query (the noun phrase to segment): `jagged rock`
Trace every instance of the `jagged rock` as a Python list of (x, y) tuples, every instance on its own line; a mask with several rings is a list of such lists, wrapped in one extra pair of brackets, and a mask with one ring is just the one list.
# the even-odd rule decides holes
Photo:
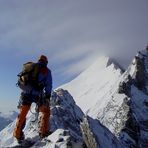
[(148, 107), (148, 100), (146, 100), (145, 102), (144, 100), (144, 105)]
[(104, 125), (108, 128), (120, 139), (123, 144), (124, 145), (129, 148), (147, 148), (148, 146), (148, 115), (147, 117), (148, 112), (147, 108), (148, 96), (148, 63), (148, 51), (140, 51), (134, 59), (132, 63), (124, 73), (119, 81), (119, 84), (117, 84), (118, 91), (110, 91), (111, 96), (107, 103), (104, 106), (103, 110), (101, 110), (98, 114), (97, 119)]
[(89, 125), (87, 118), (85, 117), (82, 123), (81, 124), (81, 129), (83, 136), (83, 138), (85, 142), (87, 147), (90, 148), (88, 147), (93, 148), (97, 148), (97, 143), (94, 133), (90, 130), (92, 130)]
[(120, 82), (119, 86), (118, 93), (122, 93), (128, 95), (126, 96), (130, 96), (130, 87), (132, 83), (132, 79), (131, 79), (130, 75), (128, 75), (127, 80), (122, 82)]
[(145, 70), (144, 61), (143, 57), (142, 59), (137, 56), (135, 57), (136, 67), (137, 71), (136, 72), (136, 77), (135, 75), (136, 79), (135, 79), (137, 87), (142, 90), (143, 89), (145, 89)]
[[(54, 131), (59, 128), (65, 129), (65, 130), (69, 130), (69, 132), (74, 139), (75, 140), (79, 140), (80, 136), (81, 138), (80, 126), (79, 128), (79, 123), (82, 119), (83, 115), (82, 111), (77, 107), (72, 97), (68, 92), (68, 91), (61, 89), (59, 89), (54, 92), (53, 92), (51, 100), (51, 106), (52, 106), (51, 110), (52, 114), (51, 119), (51, 130)], [(65, 132), (66, 135), (66, 131)]]
[[(117, 98), (120, 96), (116, 95), (118, 96), (113, 96), (112, 98), (107, 104), (103, 111), (103, 114), (98, 114), (98, 118), (96, 119), (100, 120), (101, 123), (107, 127), (117, 136), (118, 136), (121, 130), (125, 127), (126, 121), (127, 121), (130, 108), (129, 105), (129, 98), (127, 96), (123, 95), (122, 98)], [(119, 105), (119, 102), (115, 99), (122, 99), (122, 103), (121, 101)]]
[[(132, 81), (132, 82), (127, 84), (127, 83), (123, 86), (129, 85), (130, 87), (130, 98), (129, 109), (130, 109), (128, 113), (126, 123), (124, 127), (121, 131), (119, 135), (119, 137), (124, 144), (125, 145), (128, 147), (137, 148), (147, 148), (148, 146), (148, 135), (148, 125), (147, 108), (147, 104), (146, 102), (148, 101), (147, 88), (148, 81), (147, 77), (148, 73), (147, 69), (148, 65), (148, 52), (146, 51), (141, 51), (143, 52), (139, 52), (133, 61), (134, 65), (134, 71), (132, 65), (131, 66), (129, 69), (131, 69), (127, 72), (131, 75)], [(124, 90), (123, 94), (124, 93), (127, 95)]]
[(145, 49), (146, 50), (148, 51), (148, 44)]
[(128, 119), (126, 121), (125, 125), (120, 132), (118, 138), (119, 136), (120, 141), (127, 147), (134, 148), (138, 147), (139, 130), (139, 127), (137, 123), (135, 118), (134, 117), (131, 111), (131, 109), (128, 113)]
[(118, 92), (121, 93), (127, 93), (128, 89), (127, 90), (127, 86), (125, 82), (123, 82), (119, 84), (119, 88)]
[(109, 147), (116, 148), (124, 148), (124, 147), (119, 141), (105, 126), (101, 125), (101, 123), (97, 120), (91, 118), (87, 116), (85, 116), (81, 124), (81, 128), (84, 140), (86, 144), (87, 148), (111, 148)]
[[(59, 148), (61, 147), (70, 148), (72, 144), (72, 146), (79, 145), (79, 148), (82, 148), (83, 140), (80, 128), (80, 120), (81, 122), (83, 116), (83, 112), (81, 110), (75, 103), (72, 96), (68, 93), (68, 91), (61, 89), (57, 89), (59, 90), (54, 91), (51, 96), (51, 116), (49, 124), (50, 128), (50, 129), (53, 133), (46, 138), (48, 139), (44, 141), (40, 141), (37, 139), (38, 135), (38, 120), (34, 118), (35, 114), (29, 113), (27, 117), (26, 125), (24, 131), (25, 136), (26, 138), (30, 138), (36, 142), (35, 146), (38, 147), (43, 146), (50, 147), (50, 146)], [(10, 127), (8, 127), (3, 131), (0, 134), (0, 139), (4, 142), (0, 144), (4, 145), (11, 146), (15, 144), (16, 140), (12, 137), (12, 133), (15, 125), (14, 121), (11, 126), (11, 130), (9, 129)], [(41, 114), (39, 113), (36, 117), (40, 118)], [(33, 107), (31, 112), (35, 112)], [(11, 137), (11, 145), (10, 145), (9, 141)], [(6, 135), (10, 135), (8, 137), (4, 136)], [(47, 141), (51, 141), (50, 143)]]

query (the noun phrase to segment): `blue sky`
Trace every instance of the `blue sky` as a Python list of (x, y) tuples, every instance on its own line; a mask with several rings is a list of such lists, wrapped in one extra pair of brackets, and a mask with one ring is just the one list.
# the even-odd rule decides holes
[(147, 0), (104, 0), (37, 0), (0, 0), (0, 79), (0, 111), (16, 109), (20, 91), (15, 85), (17, 79), (17, 75), (19, 72), (23, 63), (27, 61), (37, 61), (40, 54), (44, 54), (48, 56), (49, 60), (49, 66), (52, 71), (54, 88), (72, 79), (82, 71), (89, 65), (94, 62), (101, 53), (106, 54), (116, 59), (124, 68), (128, 66), (137, 51), (143, 49), (148, 42), (148, 20), (147, 16), (148, 12), (147, 8), (148, 4)]

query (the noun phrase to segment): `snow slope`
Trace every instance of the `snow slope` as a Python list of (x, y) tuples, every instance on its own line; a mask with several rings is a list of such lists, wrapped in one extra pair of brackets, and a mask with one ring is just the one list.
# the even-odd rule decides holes
[(102, 104), (106, 102), (108, 99), (106, 96), (120, 77), (122, 73), (122, 70), (109, 59), (108, 57), (103, 56), (99, 58), (98, 59), (98, 60), (87, 69), (83, 72), (76, 78), (70, 82), (64, 85), (60, 86), (60, 87), (69, 91), (70, 93), (74, 98), (76, 102), (84, 112), (87, 112), (89, 116), (95, 117), (98, 115), (94, 112), (88, 111), (91, 109), (99, 102), (100, 105), (98, 106), (97, 104), (97, 108), (98, 107), (104, 106)]

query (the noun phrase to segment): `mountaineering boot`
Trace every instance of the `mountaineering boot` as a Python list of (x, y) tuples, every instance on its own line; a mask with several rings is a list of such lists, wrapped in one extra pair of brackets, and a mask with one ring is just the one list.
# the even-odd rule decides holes
[(53, 133), (50, 131), (44, 134), (40, 133), (39, 134), (40, 138), (42, 139), (47, 137)]
[(20, 145), (25, 139), (24, 133), (22, 131), (20, 138), (17, 139), (17, 141)]
[(20, 141), (19, 140), (18, 145), (14, 146), (16, 148), (29, 148), (33, 146), (36, 142), (37, 141), (33, 141), (29, 139), (25, 139), (25, 140)]

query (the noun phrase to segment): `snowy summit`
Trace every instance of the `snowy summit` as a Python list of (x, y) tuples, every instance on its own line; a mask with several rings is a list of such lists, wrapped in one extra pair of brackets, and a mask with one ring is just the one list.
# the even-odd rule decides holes
[(103, 56), (101, 57), (99, 57), (97, 61), (96, 61), (76, 78), (70, 82), (62, 86), (61, 87), (69, 91), (74, 98), (76, 102), (84, 112), (86, 112), (90, 115), (94, 117), (98, 116), (97, 115), (97, 113), (90, 110), (98, 103), (100, 103), (99, 104), (98, 108), (99, 106), (100, 108), (107, 98), (111, 89), (113, 89), (112, 87), (116, 84), (117, 80), (121, 77), (122, 72), (123, 71), (108, 58), (110, 57)]

